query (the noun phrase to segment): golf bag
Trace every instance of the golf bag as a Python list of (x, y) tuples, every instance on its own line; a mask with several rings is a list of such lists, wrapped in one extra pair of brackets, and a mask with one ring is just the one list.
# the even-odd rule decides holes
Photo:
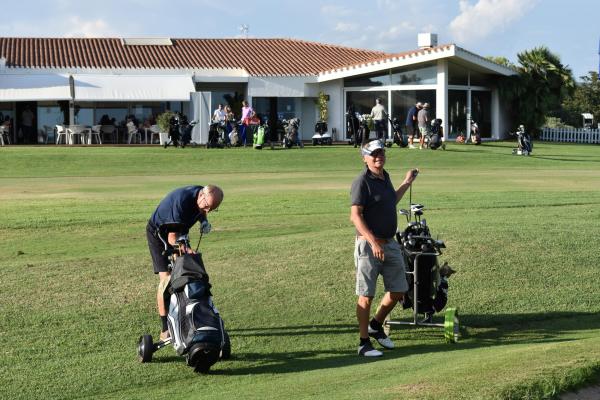
[(283, 146), (288, 149), (297, 144), (299, 148), (303, 148), (303, 144), (299, 139), (299, 128), (300, 120), (297, 118), (293, 118), (289, 120), (284, 120), (282, 121), (284, 125), (285, 133), (283, 140)]
[(517, 136), (517, 140), (518, 148), (513, 150), (513, 154), (524, 155), (531, 155), (533, 147), (533, 143), (530, 136), (526, 133), (523, 125), (520, 125), (518, 129), (514, 134)]
[(357, 142), (359, 146), (361, 146), (369, 142), (370, 136), (370, 132), (369, 123), (368, 119), (360, 115), (359, 120), (359, 126), (357, 134), (357, 139), (360, 138), (360, 142)]
[(331, 134), (327, 133), (328, 129), (327, 123), (323, 121), (318, 121), (315, 125), (315, 133), (312, 137), (312, 145), (332, 145), (332, 138)]
[(192, 132), (193, 128), (196, 123), (197, 122), (193, 121), (189, 124), (187, 117), (182, 115), (179, 119), (180, 147), (184, 147), (190, 143), (192, 138)]
[(266, 132), (265, 126), (262, 126), (262, 125), (257, 127), (256, 131), (253, 136), (253, 145), (255, 149), (262, 149), (264, 143)]
[[(433, 239), (425, 219), (421, 219), (424, 207), (418, 204), (411, 204), (411, 211), (415, 216), (415, 222), (409, 222), (404, 231), (398, 231), (395, 238), (401, 245), (406, 262), (407, 272), (412, 272), (406, 274), (409, 289), (404, 298), (402, 304), (403, 308), (414, 308), (418, 314), (424, 314), (426, 319), (430, 319), (434, 313), (443, 310), (447, 303), (448, 283), (448, 277), (455, 272), (445, 263), (440, 267), (438, 263), (438, 255), (441, 255), (441, 249), (445, 247), (444, 243)], [(418, 296), (414, 297), (414, 277), (412, 273), (417, 267), (417, 276)]]
[(229, 139), (230, 145), (235, 147), (240, 145), (240, 141), (238, 129), (238, 125), (235, 121), (231, 121), (233, 122), (230, 122), (231, 126), (231, 131), (229, 134)]
[(355, 148), (361, 145), (362, 139), (360, 136), (359, 127), (359, 119), (353, 105), (350, 105), (346, 114), (347, 136), (350, 140), (349, 144), (353, 144)]
[(481, 144), (481, 137), (480, 132), (478, 126), (476, 122), (472, 121), (471, 126), (471, 140), (472, 144), (479, 145)]
[(224, 142), (223, 135), (224, 131), (223, 122), (214, 122), (210, 124), (209, 129), (208, 141), (206, 147), (209, 148), (224, 148)]
[(429, 136), (428, 146), (431, 150), (435, 150), (442, 146), (442, 128), (441, 126), (442, 122), (441, 118), (432, 120)]
[[(401, 122), (397, 119), (399, 118), (394, 117), (394, 118), (390, 120), (393, 132), (393, 144), (395, 144), (403, 148), (408, 146), (408, 140), (403, 134), (401, 126)], [(389, 147), (393, 146), (391, 142), (388, 146)]]
[(180, 355), (184, 355), (188, 365), (192, 367), (198, 372), (208, 372), (211, 366), (218, 361), (222, 352), (230, 351), (229, 339), (225, 331), (223, 321), (213, 303), (210, 290), (209, 276), (206, 271), (200, 254), (184, 254), (176, 259), (171, 274), (169, 288), (165, 293), (165, 301), (168, 305), (168, 322), (175, 350)]

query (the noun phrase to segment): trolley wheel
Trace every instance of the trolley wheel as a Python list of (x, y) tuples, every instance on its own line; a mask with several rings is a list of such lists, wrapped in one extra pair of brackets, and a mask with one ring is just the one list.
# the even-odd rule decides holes
[(448, 308), (445, 313), (444, 330), (444, 335), (447, 343), (457, 343), (459, 338), (459, 325), (458, 312), (456, 308)]
[(221, 350), (220, 359), (225, 360), (227, 360), (231, 358), (231, 343), (230, 338), (227, 332), (225, 332), (224, 335), (225, 337), (224, 344)]
[(151, 335), (144, 335), (140, 337), (138, 344), (138, 360), (143, 363), (151, 362), (154, 350), (154, 345), (153, 340)]

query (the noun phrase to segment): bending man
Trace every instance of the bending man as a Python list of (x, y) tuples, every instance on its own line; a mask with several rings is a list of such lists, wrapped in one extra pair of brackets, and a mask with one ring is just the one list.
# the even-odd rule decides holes
[[(153, 261), (154, 273), (159, 275), (160, 280), (157, 293), (157, 304), (162, 326), (160, 336), (161, 341), (169, 337), (167, 318), (167, 311), (164, 301), (164, 291), (169, 281), (170, 273), (168, 268), (169, 260), (164, 251), (175, 246), (178, 237), (188, 233), (190, 229), (197, 221), (201, 221), (201, 229), (203, 234), (210, 233), (211, 226), (206, 218), (208, 213), (218, 208), (224, 197), (223, 192), (219, 187), (211, 185), (205, 186), (188, 186), (177, 189), (168, 194), (159, 204), (149, 220), (147, 226), (147, 239), (150, 252)], [(194, 254), (194, 250), (186, 247), (185, 251), (190, 254)]]

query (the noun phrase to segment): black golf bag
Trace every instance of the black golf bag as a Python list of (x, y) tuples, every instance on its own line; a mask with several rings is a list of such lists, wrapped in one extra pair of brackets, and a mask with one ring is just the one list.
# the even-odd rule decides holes
[(299, 130), (300, 120), (297, 118), (292, 118), (289, 120), (282, 120), (285, 130), (285, 134), (283, 140), (283, 146), (288, 149), (297, 144), (299, 148), (303, 148), (303, 144), (299, 139)]
[(346, 113), (346, 128), (347, 136), (350, 140), (349, 144), (353, 144), (355, 148), (361, 145), (362, 139), (360, 136), (359, 125), (359, 119), (353, 105), (350, 105)]
[(412, 272), (417, 268), (418, 285), (418, 295), (416, 300), (414, 294), (414, 275), (410, 273), (406, 274), (409, 289), (404, 298), (402, 304), (403, 308), (414, 308), (418, 314), (424, 314), (426, 318), (430, 318), (434, 313), (443, 310), (447, 303), (448, 283), (447, 278), (454, 272), (446, 263), (440, 268), (437, 255), (441, 255), (441, 249), (445, 247), (443, 242), (434, 240), (424, 219), (419, 218), (422, 214), (422, 205), (412, 205), (416, 209), (414, 222), (409, 222), (406, 228), (396, 234), (396, 240), (401, 244), (406, 262), (407, 272)]
[(357, 140), (361, 140), (357, 142), (359, 146), (361, 146), (369, 142), (370, 137), (370, 133), (369, 122), (367, 118), (360, 117), (359, 120), (359, 126), (357, 134)]
[[(408, 142), (407, 138), (403, 134), (402, 129), (402, 125), (398, 118), (394, 117), (394, 118), (390, 120), (393, 132), (393, 143), (403, 148), (408, 146)], [(391, 142), (388, 147), (391, 147)]]
[(179, 143), (181, 147), (185, 147), (187, 145), (191, 142), (193, 126), (196, 124), (193, 122), (189, 123), (187, 118), (182, 114), (179, 118), (179, 132), (180, 136), (179, 139)]
[(223, 148), (223, 141), (221, 135), (221, 122), (212, 122), (209, 127), (208, 140), (206, 146), (208, 148)]
[(479, 128), (477, 123), (473, 121), (471, 124), (471, 142), (476, 145), (480, 145), (482, 141), (481, 140), (481, 136)]
[(192, 367), (198, 372), (208, 372), (211, 366), (218, 361), (222, 353), (223, 359), (230, 354), (230, 348), (229, 337), (225, 331), (223, 321), (213, 303), (210, 290), (209, 276), (206, 271), (200, 254), (184, 254), (176, 259), (171, 274), (169, 288), (165, 293), (165, 301), (168, 306), (168, 322), (174, 348), (179, 355), (184, 355), (188, 365)]
[(513, 154), (525, 155), (529, 155), (532, 153), (533, 145), (530, 135), (526, 133), (523, 125), (520, 125), (515, 135), (517, 135), (517, 140), (518, 148), (513, 150)]
[[(169, 130), (170, 144), (171, 144), (176, 147), (179, 145), (180, 133), (180, 125), (179, 116), (176, 114), (170, 119), (169, 124)], [(167, 147), (169, 143), (166, 142), (164, 147)]]
[(431, 150), (435, 150), (442, 146), (442, 126), (441, 128), (442, 120), (440, 119), (434, 119), (431, 124), (428, 146)]

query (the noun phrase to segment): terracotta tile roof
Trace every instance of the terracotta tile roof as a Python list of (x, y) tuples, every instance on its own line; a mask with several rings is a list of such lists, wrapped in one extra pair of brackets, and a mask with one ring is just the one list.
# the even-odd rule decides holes
[(440, 53), (444, 51), (449, 50), (455, 45), (451, 44), (445, 44), (439, 46), (419, 49), (396, 53), (387, 53), (377, 58), (375, 58), (367, 62), (362, 62), (344, 65), (340, 67), (331, 67), (321, 73), (325, 74), (358, 68), (366, 64), (383, 64), (403, 59), (408, 59), (422, 55)]
[(89, 68), (192, 69), (196, 68), (245, 69), (250, 75), (265, 76), (315, 75), (322, 71), (329, 70), (389, 57), (387, 53), (291, 39), (172, 39), (173, 45), (123, 45), (122, 40), (118, 38), (14, 38), (0, 37), (0, 57), (5, 57), (7, 68)]

